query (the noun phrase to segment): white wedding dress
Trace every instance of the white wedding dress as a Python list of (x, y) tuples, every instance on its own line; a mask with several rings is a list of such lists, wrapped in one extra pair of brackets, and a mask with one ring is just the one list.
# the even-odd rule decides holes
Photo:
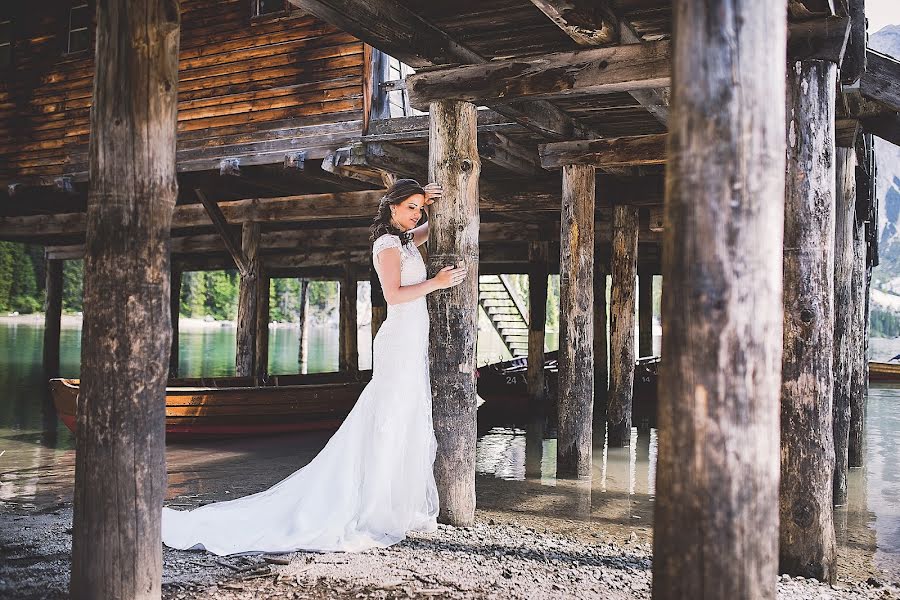
[[(252, 552), (329, 551), (358, 551), (375, 547), (385, 547), (403, 540), (407, 531), (435, 531), (439, 501), (433, 473), (436, 444), (431, 416), (431, 395), (428, 354), (429, 323), (425, 297), (388, 307), (388, 316), (374, 338), (372, 377), (351, 412), (320, 453), (308, 464), (265, 491), (237, 499), (210, 504), (187, 512), (162, 508), (162, 541), (167, 546), (180, 549), (204, 549), (218, 555)], [(402, 246), (397, 236), (385, 234), (373, 244), (373, 257), (389, 246), (401, 249), (401, 286), (412, 285), (426, 280), (426, 269), (420, 253), (413, 245)]]

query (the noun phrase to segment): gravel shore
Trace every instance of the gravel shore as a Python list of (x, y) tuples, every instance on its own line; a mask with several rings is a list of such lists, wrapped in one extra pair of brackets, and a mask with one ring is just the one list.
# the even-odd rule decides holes
[[(354, 554), (332, 553), (296, 553), (274, 556), (237, 556), (221, 558), (205, 552), (164, 551), (163, 599), (334, 598), (467, 598), (516, 599), (569, 598), (636, 599), (651, 598), (651, 544), (639, 541), (636, 534), (622, 544), (595, 532), (587, 539), (523, 525), (515, 521), (501, 522), (481, 516), (472, 528), (441, 527), (433, 534), (412, 534), (408, 540), (391, 548)], [(64, 504), (38, 511), (17, 509), (0, 511), (0, 598), (54, 599), (67, 597), (72, 506)], [(781, 576), (778, 582), (779, 599), (875, 599), (900, 598), (900, 583), (872, 578), (865, 582), (840, 579), (834, 587), (811, 580)]]

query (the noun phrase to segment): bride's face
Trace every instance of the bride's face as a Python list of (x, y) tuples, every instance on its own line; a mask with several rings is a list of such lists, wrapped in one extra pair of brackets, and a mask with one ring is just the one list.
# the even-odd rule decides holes
[(392, 219), (401, 231), (406, 231), (417, 226), (422, 216), (422, 209), (425, 203), (425, 197), (421, 194), (414, 194), (398, 204), (392, 206)]

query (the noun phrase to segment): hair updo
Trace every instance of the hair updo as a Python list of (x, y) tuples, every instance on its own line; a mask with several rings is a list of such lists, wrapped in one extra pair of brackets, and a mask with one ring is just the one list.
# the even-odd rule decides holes
[(389, 187), (380, 202), (377, 214), (371, 226), (372, 231), (370, 241), (373, 242), (382, 235), (389, 234), (398, 236), (403, 244), (407, 244), (412, 241), (412, 233), (408, 231), (402, 231), (393, 225), (391, 220), (392, 216), (391, 207), (401, 203), (413, 195), (419, 194), (425, 196), (425, 192), (422, 186), (414, 179), (399, 179)]

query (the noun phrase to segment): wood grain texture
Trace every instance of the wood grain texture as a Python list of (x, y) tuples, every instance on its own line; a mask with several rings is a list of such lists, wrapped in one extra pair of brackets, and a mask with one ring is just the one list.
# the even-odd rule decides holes
[(595, 258), (594, 281), (594, 345), (594, 410), (593, 419), (595, 423), (606, 423), (607, 405), (609, 394), (609, 337), (607, 291), (607, 278), (609, 267), (602, 256), (598, 254)]
[(169, 304), (170, 316), (172, 327), (172, 339), (169, 357), (169, 362), (168, 379), (179, 377), (179, 362), (180, 358), (179, 349), (179, 322), (182, 279), (183, 273), (175, 266), (170, 266), (170, 300)]
[(868, 385), (868, 288), (870, 279), (867, 273), (867, 245), (864, 233), (865, 226), (857, 222), (855, 231), (853, 271), (852, 275), (853, 331), (852, 337), (853, 351), (851, 362), (850, 417), (848, 443), (848, 467), (853, 468), (865, 466), (865, 427)]
[(880, 103), (895, 111), (900, 111), (900, 61), (888, 56), (868, 49), (867, 53), (866, 70), (860, 81), (860, 90), (863, 96), (869, 99)]
[(653, 555), (653, 598), (658, 599), (775, 599), (777, 571), (779, 445), (778, 405), (782, 343), (782, 250), (785, 137), (784, 128), (786, 24), (785, 3), (775, 0), (732, 0), (714, 3), (674, 0), (673, 5), (674, 32), (673, 77), (662, 274), (665, 287), (662, 310), (663, 340), (658, 409), (659, 437)]
[(562, 204), (560, 246), (560, 324), (558, 366), (559, 387), (557, 441), (557, 477), (590, 478), (592, 463), (593, 387), (594, 364), (593, 347), (593, 317), (594, 233), (595, 176), (593, 167), (582, 165), (565, 165), (562, 170)]
[(834, 104), (837, 70), (835, 63), (820, 61), (797, 61), (788, 66), (787, 91), (788, 128), (787, 177), (785, 196), (784, 261), (784, 349), (782, 365), (781, 420), (781, 468), (779, 568), (781, 572), (832, 582), (835, 576), (836, 559), (832, 504), (834, 467), (835, 463), (832, 412), (833, 392), (835, 188)]
[(638, 236), (638, 210), (631, 206), (616, 206), (613, 210), (613, 232), (611, 268), (610, 319), (610, 372), (609, 399), (607, 405), (607, 442), (610, 447), (625, 447), (630, 445), (632, 418), (632, 410), (635, 351), (634, 333), (635, 325)]
[(528, 351), (526, 376), (530, 405), (534, 412), (542, 412), (546, 414), (548, 410), (544, 364), (545, 360), (545, 335), (547, 311), (546, 307), (548, 292), (548, 273), (549, 243), (544, 241), (538, 241), (529, 243), (529, 258), (528, 287), (529, 292), (528, 313)]
[(859, 307), (853, 302), (852, 285), (855, 256), (856, 158), (855, 150), (851, 148), (836, 148), (835, 235), (834, 268), (834, 353), (833, 366), (834, 392), (832, 410), (835, 463), (833, 482), (833, 504), (844, 505), (847, 501), (848, 452), (852, 369), (853, 360), (858, 354), (854, 349), (853, 327), (854, 316)]
[(63, 275), (63, 263), (59, 260), (47, 260), (46, 265), (45, 283), (46, 299), (44, 321), (42, 361), (45, 378), (51, 379), (59, 376), (62, 299)]
[(357, 284), (355, 275), (349, 263), (345, 265), (345, 272), (339, 286), (339, 302), (340, 306), (339, 323), (339, 370), (354, 374), (359, 371), (357, 330)]
[(541, 165), (545, 168), (557, 168), (566, 164), (582, 164), (605, 168), (664, 164), (666, 159), (666, 150), (667, 138), (666, 134), (609, 138), (594, 140), (579, 140), (549, 143), (539, 146)]
[(443, 266), (464, 263), (468, 270), (465, 280), (459, 285), (432, 293), (427, 298), (431, 331), (429, 345), (433, 399), (433, 419), (438, 448), (434, 471), (440, 500), (439, 521), (457, 526), (468, 526), (474, 522), (475, 500), (476, 395), (475, 390), (475, 351), (478, 303), (479, 226), (478, 181), (481, 167), (477, 149), (476, 107), (469, 103), (442, 101), (430, 105), (429, 179), (443, 186), (443, 199), (432, 206), (429, 214), (428, 273), (432, 278)]
[(246, 260), (246, 271), (240, 275), (236, 325), (236, 347), (235, 372), (237, 376), (252, 376), (256, 374), (255, 357), (256, 353), (257, 321), (257, 309), (259, 297), (260, 273), (259, 245), (260, 239), (260, 222), (249, 221), (243, 223), (242, 230), (241, 245), (242, 253)]
[(166, 486), (164, 434), (165, 389), (171, 340), (169, 260), (169, 229), (177, 192), (175, 173), (176, 92), (178, 84), (179, 7), (177, 0), (112, 0), (97, 3), (96, 69), (91, 117), (90, 184), (87, 218), (81, 368), (82, 381), (77, 418), (74, 507), (70, 593), (71, 598), (159, 598), (161, 594), (162, 559), (160, 517)]

